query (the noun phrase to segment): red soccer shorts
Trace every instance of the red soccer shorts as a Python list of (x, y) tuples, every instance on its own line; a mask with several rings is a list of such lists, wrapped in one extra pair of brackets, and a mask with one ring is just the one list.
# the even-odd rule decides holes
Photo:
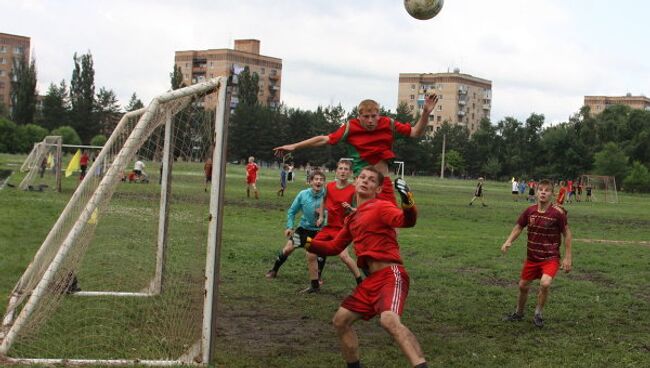
[(537, 262), (533, 262), (529, 260), (525, 261), (521, 274), (521, 280), (530, 280), (539, 279), (545, 274), (550, 276), (554, 278), (559, 268), (560, 264), (558, 259), (553, 259), (545, 261)]
[(382, 186), (382, 191), (375, 198), (380, 199), (388, 201), (396, 205), (397, 207), (397, 201), (396, 203), (395, 195), (391, 178), (385, 175), (384, 180)]
[(353, 312), (360, 314), (364, 320), (368, 320), (385, 311), (392, 311), (401, 316), (408, 293), (410, 283), (408, 274), (402, 265), (394, 265), (386, 267), (371, 274), (358, 285), (351, 295), (342, 302), (341, 306)]
[(326, 226), (321, 229), (318, 233), (314, 239), (322, 240), (324, 241), (328, 241), (333, 240), (341, 229), (341, 228)]
[(246, 180), (247, 184), (255, 184), (256, 182), (256, 176), (247, 176)]

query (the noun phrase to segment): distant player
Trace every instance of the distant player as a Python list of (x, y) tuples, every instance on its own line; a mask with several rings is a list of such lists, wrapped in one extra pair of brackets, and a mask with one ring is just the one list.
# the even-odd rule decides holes
[(81, 155), (79, 163), (81, 172), (80, 175), (80, 181), (81, 179), (82, 181), (86, 174), (89, 161), (89, 157), (87, 152), (84, 150)]
[[(341, 160), (337, 163), (336, 176), (335, 181), (327, 183), (325, 190), (325, 199), (321, 207), (322, 219), (324, 216), (324, 226), (319, 232), (315, 239), (326, 241), (334, 239), (343, 226), (345, 217), (353, 211), (352, 205), (355, 193), (355, 186), (347, 181), (351, 174), (351, 161), (347, 160)], [(346, 247), (339, 255), (340, 259), (348, 268), (355, 278), (358, 285), (362, 280), (361, 274), (355, 262), (350, 256)], [(311, 253), (307, 255), (316, 258), (316, 254)], [(323, 266), (319, 267), (322, 273)], [(322, 257), (323, 261), (324, 264), (325, 258)], [(319, 280), (322, 275), (319, 274)]]
[(515, 202), (517, 202), (519, 198), (519, 185), (517, 180), (518, 179), (513, 177), (511, 185), (512, 189), (511, 190), (512, 197)]
[(563, 270), (570, 273), (572, 265), (572, 255), (571, 251), (572, 235), (569, 227), (565, 210), (561, 207), (553, 204), (553, 186), (549, 180), (541, 180), (537, 187), (537, 203), (527, 208), (519, 217), (515, 226), (500, 249), (505, 254), (521, 233), (524, 227), (528, 227), (527, 258), (522, 269), (519, 284), (519, 291), (515, 312), (504, 319), (508, 321), (519, 321), (523, 318), (525, 306), (531, 282), (536, 279), (541, 279), (533, 321), (535, 325), (540, 328), (544, 326), (543, 315), (543, 309), (547, 300), (551, 284), (560, 266), (560, 247), (564, 236), (565, 247), (564, 256), (561, 262)]
[(212, 160), (209, 156), (204, 165), (204, 178), (205, 176), (204, 185), (205, 183), (204, 191), (207, 192), (208, 187), (210, 184), (211, 186), (213, 165)]
[(560, 181), (560, 187), (557, 198), (556, 199), (556, 203), (559, 205), (563, 205), (566, 199), (567, 192), (567, 188), (565, 183), (564, 181)]
[(393, 142), (396, 134), (414, 138), (422, 136), (428, 123), (430, 114), (436, 106), (438, 99), (438, 95), (432, 94), (426, 97), (421, 116), (415, 126), (395, 121), (387, 117), (379, 115), (380, 104), (373, 100), (363, 100), (358, 107), (358, 117), (350, 120), (344, 124), (334, 132), (328, 135), (316, 136), (300, 142), (281, 146), (274, 148), (276, 155), (282, 155), (286, 152), (291, 152), (299, 149), (323, 146), (327, 144), (348, 143), (348, 155), (353, 158), (353, 171), (356, 176), (364, 166), (372, 165), (377, 168), (386, 180), (382, 184), (383, 190), (378, 194), (378, 198), (386, 200), (396, 204), (392, 183), (389, 177), (389, 171), (388, 162), (397, 156), (393, 151)]
[(484, 178), (479, 176), (477, 185), (472, 199), (469, 204), (469, 206), (472, 206), (474, 201), (478, 198), (480, 200), (483, 207), (487, 207), (487, 206), (484, 201), (483, 194), (483, 186)]
[(285, 164), (284, 164), (282, 170), (281, 168), (280, 177), (280, 188), (277, 192), (277, 196), (283, 196), (287, 186), (287, 179), (289, 171), (289, 165)]
[(144, 173), (144, 168), (147, 166), (139, 159), (135, 162), (133, 172), (136, 180), (138, 180), (143, 177)]
[(377, 168), (369, 166), (362, 169), (355, 182), (358, 208), (346, 220), (342, 229), (333, 240), (323, 241), (308, 239), (307, 250), (320, 255), (336, 255), (345, 249), (349, 243), (353, 241), (358, 267), (369, 269), (370, 273), (341, 304), (333, 319), (333, 323), (339, 338), (343, 357), (349, 368), (360, 368), (359, 339), (352, 325), (360, 319), (368, 320), (378, 315), (380, 325), (390, 334), (412, 366), (419, 368), (428, 367), (423, 352), (414, 334), (401, 322), (401, 318), (409, 289), (410, 280), (401, 258), (397, 241), (395, 227), (412, 227), (416, 224), (417, 213), (412, 194), (403, 179), (396, 179), (395, 186), (402, 200), (402, 210), (390, 202), (378, 199), (377, 195), (382, 191), (383, 176)]
[(257, 178), (257, 174), (259, 167), (254, 161), (254, 157), (250, 156), (248, 159), (248, 163), (246, 166), (246, 175), (247, 190), (246, 188), (247, 197), (250, 198), (250, 193), (252, 188), (255, 199), (259, 199), (258, 190), (256, 184)]
[[(320, 216), (320, 209), (324, 196), (325, 175), (321, 171), (313, 170), (310, 179), (310, 187), (299, 192), (295, 198), (287, 213), (287, 219), (285, 232), (285, 236), (289, 239), (283, 249), (279, 252), (273, 267), (266, 274), (267, 278), (276, 278), (280, 268), (286, 261), (291, 253), (297, 248), (304, 247), (308, 236), (312, 238), (316, 236), (321, 227), (317, 223)], [(318, 268), (315, 258), (307, 256), (310, 279), (310, 287), (303, 291), (309, 293), (318, 292), (320, 287), (318, 273)], [(301, 212), (302, 214), (298, 227), (294, 230), (294, 217)]]

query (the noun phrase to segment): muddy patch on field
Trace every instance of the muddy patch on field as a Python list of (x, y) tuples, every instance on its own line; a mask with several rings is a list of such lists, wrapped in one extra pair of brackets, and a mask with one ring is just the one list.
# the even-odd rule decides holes
[(583, 272), (579, 273), (571, 273), (566, 276), (573, 280), (582, 281), (586, 281), (590, 282), (610, 288), (617, 286), (614, 281), (601, 273), (597, 272)]
[(503, 287), (504, 288), (513, 287), (517, 285), (517, 280), (513, 279), (505, 279), (490, 275), (483, 275), (479, 280), (479, 284), (489, 286)]

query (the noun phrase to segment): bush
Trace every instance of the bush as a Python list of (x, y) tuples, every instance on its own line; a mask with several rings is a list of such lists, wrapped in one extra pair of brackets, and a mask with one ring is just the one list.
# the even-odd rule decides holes
[(102, 146), (106, 143), (107, 139), (107, 137), (106, 136), (102, 134), (98, 134), (91, 139), (90, 144), (90, 145), (97, 146)]
[(34, 145), (34, 143), (41, 142), (48, 134), (48, 130), (40, 126), (33, 124), (28, 124), (26, 125), (21, 125), (17, 127), (16, 134), (17, 152), (27, 153), (30, 152)]
[(0, 118), (0, 152), (7, 153), (17, 153), (17, 125), (13, 122), (4, 118)]
[(62, 136), (62, 143), (66, 144), (79, 145), (81, 144), (81, 140), (77, 132), (72, 127), (68, 126), (62, 126), (53, 130), (52, 130), (51, 134), (57, 136)]
[(635, 161), (632, 167), (630, 174), (625, 178), (623, 183), (625, 191), (630, 192), (650, 192), (650, 173), (646, 167), (642, 163)]

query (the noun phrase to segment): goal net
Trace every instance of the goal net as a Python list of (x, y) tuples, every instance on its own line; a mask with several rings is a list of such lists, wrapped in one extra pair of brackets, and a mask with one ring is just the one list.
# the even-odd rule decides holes
[[(90, 364), (126, 365), (143, 364), (159, 366), (181, 364), (209, 364), (214, 345), (214, 326), (213, 307), (216, 303), (216, 279), (222, 218), (225, 159), (227, 78), (222, 77), (164, 94), (154, 98), (148, 107), (125, 114), (93, 163), (10, 295), (0, 334), (0, 358), (19, 363)], [(209, 158), (214, 162), (211, 185), (206, 181), (205, 164)]]
[(47, 189), (61, 191), (61, 168), (62, 146), (62, 136), (47, 136), (41, 142), (35, 143), (32, 150), (22, 165), (20, 171), (27, 173), (19, 185), (19, 188), (23, 190), (37, 190), (41, 191)]
[(615, 177), (611, 176), (582, 175), (579, 184), (582, 188), (582, 200), (587, 201), (614, 203), (618, 203), (617, 191)]

